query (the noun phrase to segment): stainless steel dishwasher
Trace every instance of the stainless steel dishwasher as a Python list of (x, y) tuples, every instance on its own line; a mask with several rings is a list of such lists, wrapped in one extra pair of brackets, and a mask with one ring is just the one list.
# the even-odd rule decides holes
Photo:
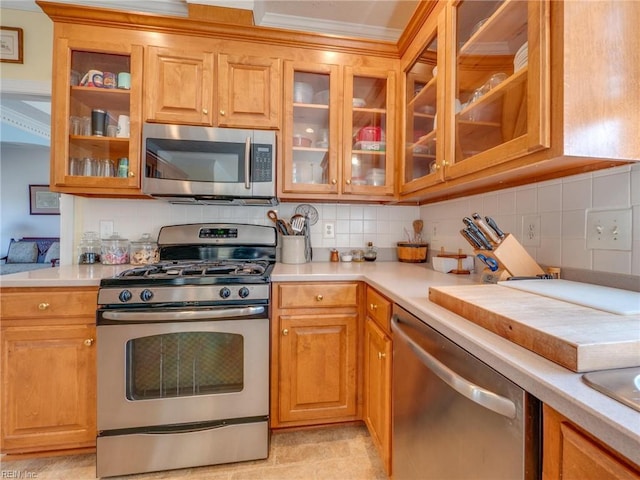
[(540, 402), (534, 397), (422, 321), (402, 308), (394, 305), (392, 321), (393, 353), (393, 480), (453, 479), (458, 480), (537, 479), (541, 476), (540, 447)]

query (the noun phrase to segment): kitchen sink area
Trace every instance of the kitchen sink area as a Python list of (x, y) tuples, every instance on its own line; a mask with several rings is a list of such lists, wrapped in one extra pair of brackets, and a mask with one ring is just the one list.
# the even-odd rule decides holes
[(640, 367), (632, 367), (592, 372), (588, 372), (582, 376), (583, 381), (589, 386), (602, 393), (640, 412)]

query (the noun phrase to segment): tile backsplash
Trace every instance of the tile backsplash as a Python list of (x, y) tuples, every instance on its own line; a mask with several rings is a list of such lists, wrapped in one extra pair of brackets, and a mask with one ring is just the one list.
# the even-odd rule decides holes
[[(369, 240), (380, 249), (395, 249), (396, 243), (407, 239), (407, 232), (412, 232), (412, 221), (421, 218), (424, 222), (424, 238), (430, 245), (430, 253), (436, 252), (443, 246), (448, 252), (460, 249), (471, 254), (471, 248), (458, 232), (463, 228), (462, 218), (475, 212), (493, 217), (501, 228), (523, 241), (523, 218), (539, 217), (539, 246), (526, 246), (527, 251), (541, 264), (624, 274), (640, 275), (640, 164), (634, 164), (581, 175), (421, 206), (404, 206), (344, 204), (311, 204), (318, 210), (319, 220), (312, 228), (312, 246), (319, 249), (364, 248)], [(156, 236), (161, 226), (170, 224), (208, 222), (228, 222), (273, 225), (267, 216), (268, 207), (183, 206), (152, 200), (104, 199), (64, 196), (61, 232), (63, 239), (68, 231), (74, 244), (65, 242), (62, 263), (75, 263), (75, 250), (83, 231), (99, 231), (100, 220), (114, 221), (114, 230), (124, 237), (135, 240), (144, 232)], [(633, 230), (632, 251), (586, 250), (585, 231), (585, 213), (588, 208), (633, 207)], [(282, 203), (275, 208), (280, 216), (290, 219), (299, 203)], [(327, 223), (334, 223), (335, 239), (323, 238), (323, 226)], [(314, 260), (327, 261), (325, 254)]]

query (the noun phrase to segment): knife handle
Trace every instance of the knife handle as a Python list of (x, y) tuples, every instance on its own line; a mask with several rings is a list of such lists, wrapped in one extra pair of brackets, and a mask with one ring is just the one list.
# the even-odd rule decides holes
[(493, 247), (491, 243), (475, 224), (472, 219), (468, 217), (464, 217), (463, 222), (467, 226), (467, 230), (478, 243), (482, 246), (481, 248), (485, 250), (493, 250)]
[(493, 229), (489, 227), (478, 213), (474, 213), (472, 216), (474, 220), (474, 222), (479, 228), (493, 243), (498, 244), (501, 240)]
[(493, 219), (492, 217), (486, 216), (485, 219), (486, 222), (493, 230), (500, 239), (503, 239), (505, 236), (504, 232), (501, 230)]
[(459, 231), (462, 235), (474, 249), (481, 249), (482, 247), (471, 235), (467, 229), (463, 229)]

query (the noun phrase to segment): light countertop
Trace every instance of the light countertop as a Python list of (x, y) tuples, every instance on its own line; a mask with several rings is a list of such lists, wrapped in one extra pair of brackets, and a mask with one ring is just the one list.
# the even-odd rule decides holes
[[(477, 283), (479, 277), (445, 274), (433, 271), (427, 264), (411, 264), (395, 262), (347, 263), (314, 262), (300, 265), (277, 264), (272, 275), (272, 282), (302, 281), (364, 281), (406, 309), (526, 390), (567, 417), (634, 462), (640, 465), (640, 413), (596, 391), (582, 382), (581, 376), (501, 337), (429, 301), (428, 290), (430, 286), (436, 286)], [(37, 287), (98, 286), (101, 278), (114, 275), (132, 266), (72, 265), (0, 276), (0, 287)]]

